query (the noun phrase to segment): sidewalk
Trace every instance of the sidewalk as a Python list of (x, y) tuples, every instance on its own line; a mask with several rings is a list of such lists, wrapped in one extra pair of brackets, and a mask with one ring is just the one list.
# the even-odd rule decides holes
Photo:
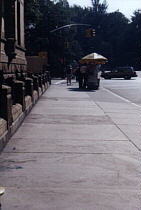
[(140, 128), (140, 120), (141, 112), (140, 107), (136, 106), (117, 97), (105, 89), (101, 87), (99, 91), (93, 92), (79, 91), (76, 84), (67, 87), (65, 83), (61, 84), (57, 83), (53, 84), (43, 96), (33, 109), (17, 132), (12, 138), (1, 155), (0, 158), (0, 186), (6, 187), (6, 193), (3, 197), (2, 210), (139, 210), (141, 207), (141, 162), (140, 153), (141, 149)]

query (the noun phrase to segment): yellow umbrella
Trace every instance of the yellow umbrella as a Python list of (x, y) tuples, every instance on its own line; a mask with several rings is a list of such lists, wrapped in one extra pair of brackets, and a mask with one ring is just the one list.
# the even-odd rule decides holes
[(79, 61), (81, 64), (86, 63), (101, 64), (106, 64), (104, 63), (108, 62), (108, 59), (103, 56), (96, 53), (92, 53), (88, 55), (80, 59), (82, 60)]

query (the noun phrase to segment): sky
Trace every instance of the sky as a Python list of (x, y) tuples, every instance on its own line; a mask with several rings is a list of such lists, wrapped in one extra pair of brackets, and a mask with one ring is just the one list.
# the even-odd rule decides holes
[[(113, 11), (119, 10), (119, 12), (122, 12), (126, 17), (130, 19), (133, 14), (134, 11), (141, 8), (140, 1), (141, 0), (107, 0), (108, 8), (107, 12), (115, 12)], [(74, 4), (82, 6), (82, 7), (87, 6), (85, 7), (91, 6), (91, 0), (68, 0), (68, 1), (71, 7)], [(99, 1), (102, 3), (103, 1), (104, 0)]]

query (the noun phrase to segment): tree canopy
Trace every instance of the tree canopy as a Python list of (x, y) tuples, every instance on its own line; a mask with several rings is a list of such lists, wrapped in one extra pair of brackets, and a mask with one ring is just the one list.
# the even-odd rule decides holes
[[(136, 69), (140, 69), (140, 50), (141, 24), (140, 22), (141, 14), (140, 10), (135, 11), (132, 16), (131, 20), (128, 20), (121, 12), (117, 11), (110, 13), (106, 12), (108, 7), (106, 0), (102, 2), (99, 0), (91, 0), (92, 6), (83, 8), (75, 5), (71, 8), (66, 0), (58, 0), (54, 1), (48, 0), (25, 0), (25, 36), (27, 55), (37, 55), (41, 51), (45, 51), (49, 52), (49, 56), (50, 64), (54, 66), (57, 69), (61, 69), (63, 65), (70, 63), (74, 60), (79, 60), (83, 56), (93, 52), (96, 52), (101, 54), (108, 58), (108, 65), (111, 67), (126, 65), (135, 67)], [(86, 37), (86, 30), (90, 27), (86, 26), (76, 26), (70, 27), (50, 33), (51, 30), (56, 29), (62, 26), (74, 23), (91, 24), (91, 28), (95, 29), (96, 37)]]

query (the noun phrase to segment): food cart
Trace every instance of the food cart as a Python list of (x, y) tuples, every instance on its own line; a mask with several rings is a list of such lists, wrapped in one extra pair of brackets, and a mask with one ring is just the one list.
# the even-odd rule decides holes
[(87, 64), (87, 88), (89, 89), (93, 89), (95, 90), (99, 88), (100, 80), (100, 74), (99, 67), (101, 64), (105, 64), (108, 60), (103, 56), (96, 53), (92, 53), (84, 57), (79, 61), (81, 65), (82, 64)]

